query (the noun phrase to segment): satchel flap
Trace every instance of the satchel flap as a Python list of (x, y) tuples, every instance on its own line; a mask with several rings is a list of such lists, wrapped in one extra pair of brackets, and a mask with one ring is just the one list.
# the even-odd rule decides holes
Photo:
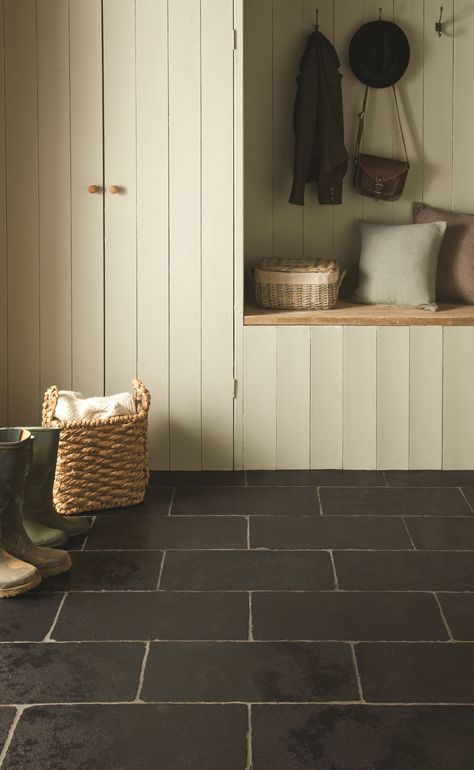
[(384, 183), (395, 179), (408, 171), (409, 165), (407, 161), (403, 161), (382, 157), (363, 154), (358, 154), (358, 163), (364, 173), (376, 182), (380, 177)]

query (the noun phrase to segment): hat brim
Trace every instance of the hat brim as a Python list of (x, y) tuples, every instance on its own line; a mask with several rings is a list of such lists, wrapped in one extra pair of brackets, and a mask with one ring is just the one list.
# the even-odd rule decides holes
[(404, 74), (410, 61), (410, 48), (408, 40), (404, 32), (398, 25), (388, 21), (373, 21), (365, 24), (356, 31), (350, 43), (349, 50), (349, 62), (354, 75), (364, 84), (373, 88), (387, 88), (398, 82)]

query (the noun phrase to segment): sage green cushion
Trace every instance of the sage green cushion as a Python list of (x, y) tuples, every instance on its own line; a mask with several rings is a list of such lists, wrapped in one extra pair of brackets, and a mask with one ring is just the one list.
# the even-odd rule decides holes
[(424, 224), (394, 225), (377, 224), (361, 221), (361, 250), (358, 285), (350, 300), (357, 303), (408, 306), (429, 310), (436, 310), (436, 274), (439, 253), (446, 227), (446, 222), (436, 222)]

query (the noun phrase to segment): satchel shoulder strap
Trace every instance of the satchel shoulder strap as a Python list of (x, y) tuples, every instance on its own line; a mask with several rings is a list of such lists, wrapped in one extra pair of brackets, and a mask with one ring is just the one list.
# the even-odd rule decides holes
[[(355, 150), (355, 157), (358, 158), (360, 150), (367, 111), (368, 95), (369, 86), (366, 86), (365, 89), (362, 110), (359, 114), (359, 122)], [(409, 165), (407, 150), (400, 113), (399, 109), (398, 100), (396, 93), (395, 87), (393, 84), (392, 88), (396, 110), (398, 122), (406, 160), (408, 165)]]

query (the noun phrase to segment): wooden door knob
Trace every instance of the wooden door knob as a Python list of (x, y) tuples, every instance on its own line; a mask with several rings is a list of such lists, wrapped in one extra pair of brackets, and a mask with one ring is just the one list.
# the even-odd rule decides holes
[(120, 187), (116, 185), (111, 185), (109, 188), (109, 193), (114, 194), (118, 194), (120, 191)]
[(90, 184), (87, 189), (90, 194), (95, 194), (99, 191), (100, 187), (94, 184)]

